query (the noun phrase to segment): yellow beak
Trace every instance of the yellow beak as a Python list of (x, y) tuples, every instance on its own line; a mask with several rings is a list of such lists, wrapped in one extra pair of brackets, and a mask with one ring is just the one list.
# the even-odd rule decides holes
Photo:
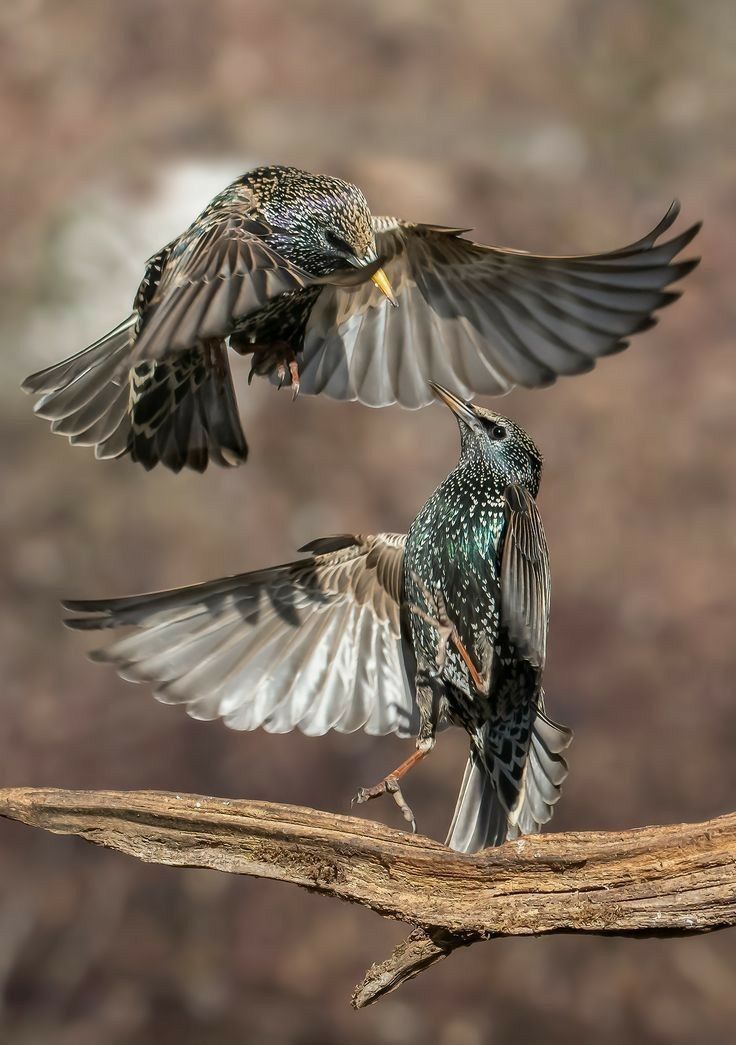
[(383, 269), (381, 267), (371, 276), (371, 280), (385, 296), (394, 307), (398, 307), (398, 302), (394, 294), (390, 283)]

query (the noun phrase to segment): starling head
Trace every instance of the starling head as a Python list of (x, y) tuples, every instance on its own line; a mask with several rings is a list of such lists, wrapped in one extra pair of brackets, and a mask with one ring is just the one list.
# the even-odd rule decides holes
[(502, 415), (463, 400), (442, 386), (432, 383), (432, 388), (436, 396), (452, 410), (457, 419), (461, 437), (461, 462), (471, 460), (480, 454), (489, 464), (493, 472), (504, 485), (517, 484), (524, 486), (535, 498), (538, 492), (542, 472), (543, 458), (535, 443), (521, 427)]
[(269, 238), (281, 254), (313, 275), (325, 275), (349, 266), (362, 267), (378, 259), (371, 215), (365, 196), (356, 186), (337, 178), (313, 174), (290, 167), (272, 166), (253, 170), (244, 179), (257, 198), (263, 215), (274, 231)]

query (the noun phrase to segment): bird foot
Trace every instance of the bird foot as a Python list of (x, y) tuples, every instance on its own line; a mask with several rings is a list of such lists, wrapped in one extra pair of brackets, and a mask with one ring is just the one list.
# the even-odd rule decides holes
[(362, 804), (386, 794), (391, 795), (401, 811), (404, 818), (410, 825), (412, 833), (416, 833), (416, 823), (414, 814), (403, 796), (397, 776), (390, 774), (373, 787), (361, 787), (351, 801), (351, 807)]
[(367, 802), (384, 794), (390, 794), (400, 809), (404, 818), (411, 826), (411, 832), (416, 833), (416, 822), (412, 811), (404, 798), (399, 785), (399, 781), (410, 769), (427, 756), (432, 749), (434, 742), (433, 737), (418, 744), (416, 751), (391, 773), (373, 787), (361, 788), (351, 802), (351, 806)]
[(254, 375), (266, 375), (274, 369), (279, 380), (279, 390), (286, 382), (292, 386), (292, 400), (297, 398), (300, 388), (300, 375), (297, 359), (292, 347), (285, 342), (272, 343), (274, 344), (253, 346), (251, 367), (248, 378), (249, 385)]
[[(288, 371), (292, 388), (292, 401), (296, 399), (299, 393), (300, 387), (300, 376), (297, 362), (294, 357), (288, 363)], [(287, 366), (284, 361), (280, 361), (277, 365), (276, 371), (279, 378), (279, 388), (281, 388), (286, 380)]]

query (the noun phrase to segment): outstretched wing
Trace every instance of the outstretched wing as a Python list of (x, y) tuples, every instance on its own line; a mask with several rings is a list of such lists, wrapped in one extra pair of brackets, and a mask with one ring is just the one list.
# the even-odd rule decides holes
[(312, 282), (312, 277), (276, 253), (261, 237), (269, 232), (269, 228), (239, 208), (220, 208), (216, 216), (199, 218), (171, 249), (162, 268), (155, 291), (148, 296), (135, 346), (135, 359), (157, 359), (168, 353), (187, 349), (209, 339), (222, 340), (234, 330), (237, 321), (261, 308), (280, 294), (301, 289)]
[(550, 574), (548, 548), (540, 515), (535, 500), (525, 488), (517, 485), (509, 485), (505, 492), (507, 520), (501, 566), (501, 602), (500, 625), (505, 628), (519, 655), (541, 673), (545, 663), (550, 601)]
[(70, 627), (83, 630), (132, 627), (134, 632), (92, 655), (93, 659), (112, 663), (123, 678), (154, 683), (156, 697), (164, 703), (184, 704), (192, 718), (221, 719), (232, 729), (251, 730), (260, 726), (270, 732), (286, 732), (296, 728), (308, 734), (322, 734), (332, 729), (347, 733), (363, 727), (367, 733), (409, 735), (417, 729), (414, 696), (403, 666), (400, 620), (404, 535), (383, 534), (375, 536), (345, 536), (317, 541), (303, 548), (312, 556), (290, 564), (171, 591), (111, 600), (65, 602), (66, 609), (83, 615), (66, 620)]
[(444, 384), (468, 399), (477, 394), (503, 394), (514, 386), (537, 387), (552, 383), (558, 377), (592, 370), (597, 358), (626, 348), (628, 337), (655, 324), (653, 313), (680, 296), (664, 288), (690, 272), (698, 260), (676, 262), (672, 259), (696, 236), (699, 224), (664, 243), (656, 242), (680, 213), (676, 201), (655, 229), (637, 242), (613, 252), (577, 257), (548, 257), (474, 243), (461, 237), (463, 231), (384, 218), (374, 218), (378, 251), (400, 306), (396, 310), (370, 281), (354, 289), (329, 286), (322, 289), (307, 326), (301, 370), (301, 392), (383, 406), (397, 403), (413, 409), (432, 402), (430, 380)]

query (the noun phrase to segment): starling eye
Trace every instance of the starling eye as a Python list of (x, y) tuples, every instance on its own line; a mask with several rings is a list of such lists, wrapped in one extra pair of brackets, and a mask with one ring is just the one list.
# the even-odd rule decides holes
[(332, 249), (342, 254), (352, 255), (354, 252), (348, 243), (336, 233), (329, 229), (326, 229), (324, 233), (325, 240)]
[(489, 435), (495, 441), (500, 441), (506, 438), (507, 432), (506, 428), (499, 424), (493, 424), (490, 428)]

